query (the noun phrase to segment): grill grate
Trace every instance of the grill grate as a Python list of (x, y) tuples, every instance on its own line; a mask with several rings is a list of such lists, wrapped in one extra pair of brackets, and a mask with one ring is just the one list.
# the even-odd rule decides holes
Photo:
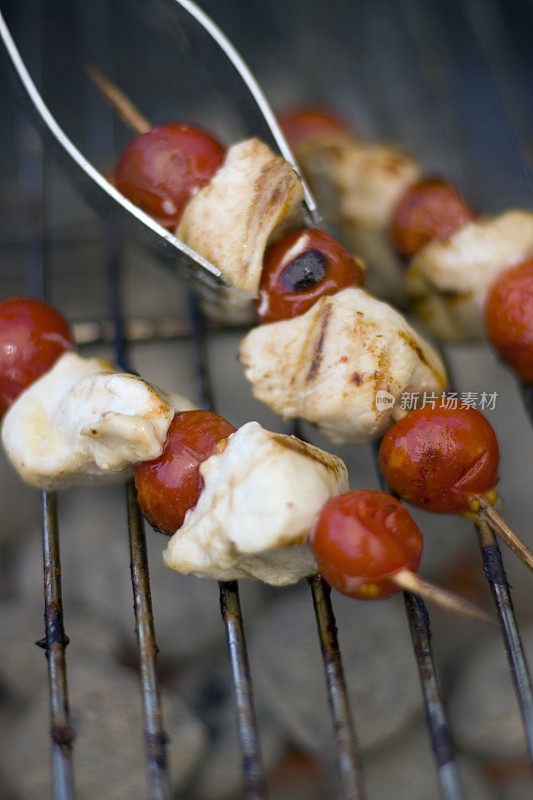
[[(64, 800), (75, 797), (71, 761), (73, 734), (69, 719), (65, 651), (68, 642), (63, 624), (57, 500), (54, 493), (42, 493), (42, 516), (45, 604), (45, 638), (39, 644), (46, 649), (49, 673), (55, 797)], [(150, 797), (158, 800), (169, 797), (164, 733), (157, 676), (156, 648), (144, 528), (131, 483), (126, 488), (132, 581), (139, 659)], [(335, 622), (328, 589), (319, 578), (313, 578), (310, 583), (324, 665), (337, 749), (337, 762), (344, 799), (355, 800), (363, 797), (354, 737), (338, 645)], [(429, 618), (423, 600), (411, 594), (403, 593), (422, 689), (431, 741), (442, 795), (445, 800), (459, 800), (462, 796), (456, 769), (454, 748), (440, 692), (432, 654)], [(231, 670), (235, 693), (246, 797), (257, 799), (264, 796), (259, 754), (258, 734), (254, 716), (251, 683), (245, 644), (242, 615), (237, 583), (220, 584), (221, 611), (226, 629)], [(495, 601), (524, 724), (530, 754), (533, 759), (533, 705), (530, 682), (499, 547), (488, 527), (482, 525), (479, 535), (484, 571)], [(48, 258), (46, 157), (34, 151), (27, 151), (22, 169), (25, 196), (33, 198), (36, 209), (42, 199), (41, 234), (28, 243), (30, 254), (27, 287), (32, 294), (46, 295), (47, 279), (46, 262)], [(113, 234), (104, 238), (109, 279), (112, 323), (102, 331), (97, 326), (90, 335), (94, 338), (112, 335), (117, 363), (128, 369), (127, 347), (129, 334), (121, 312), (120, 280), (121, 244)], [(182, 335), (189, 338), (194, 352), (201, 400), (204, 407), (215, 408), (206, 350), (205, 328), (196, 300), (191, 297), (190, 325), (178, 323), (169, 336)], [(420, 5), (409, 2), (404, 6), (418, 48), (421, 38), (415, 31)], [(459, 3), (453, 3), (453, 20), (464, 25), (464, 14)], [(464, 28), (457, 47), (464, 48), (472, 37), (470, 28)], [(158, 337), (158, 331), (145, 333), (142, 324), (137, 338)], [(528, 167), (520, 152), (520, 172), (529, 175)], [(430, 51), (428, 43), (420, 55), (427, 66)], [(427, 69), (428, 92), (437, 78)], [(510, 123), (504, 113), (500, 116), (501, 126), (509, 128)], [(512, 158), (517, 162), (519, 152), (513, 139)], [(20, 122), (20, 132), (26, 135), (26, 123)], [(531, 392), (526, 390), (525, 396), (531, 407)], [(487, 82), (485, 93), (495, 89)], [(486, 72), (481, 51), (478, 55)]]

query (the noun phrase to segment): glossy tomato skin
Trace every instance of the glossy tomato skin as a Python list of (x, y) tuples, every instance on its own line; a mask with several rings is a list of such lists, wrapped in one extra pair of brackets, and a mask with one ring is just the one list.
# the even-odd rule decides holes
[(504, 359), (524, 382), (533, 383), (533, 258), (505, 271), (497, 280), (489, 292), (486, 310), (486, 327), (489, 338)]
[(446, 237), (462, 226), (474, 220), (476, 216), (453, 186), (440, 179), (427, 179), (410, 186), (400, 200), (393, 213), (390, 225), (390, 237), (395, 248), (399, 253), (408, 259), (414, 256), (421, 248), (434, 239)]
[(68, 323), (58, 312), (44, 302), (28, 298), (14, 298), (0, 302), (0, 417), (4, 414), (11, 403), (18, 397), (20, 393), (51, 368), (60, 355), (75, 348), (73, 336)]
[(295, 231), (269, 247), (265, 255), (258, 300), (256, 306), (259, 323), (265, 323), (294, 317), (306, 312), (321, 296), (334, 294), (347, 287), (362, 285), (364, 278), (364, 269), (362, 263), (356, 260), (334, 239), (322, 230), (302, 228)]
[(290, 145), (295, 148), (303, 142), (316, 137), (333, 133), (348, 133), (348, 127), (338, 116), (326, 111), (312, 106), (304, 106), (287, 112), (279, 117), (279, 123)]
[(181, 216), (184, 206), (193, 194), (207, 183), (222, 163), (225, 153), (224, 148), (215, 139), (205, 132), (190, 125), (171, 123), (155, 127), (146, 133), (139, 136), (126, 148), (119, 163), (111, 177), (111, 181), (121, 193), (146, 212), (162, 225), (170, 229), (175, 228)]
[(360, 599), (385, 599), (400, 590), (390, 577), (404, 569), (417, 572), (422, 553), (423, 541), (421, 532), (404, 506), (392, 496), (384, 492), (372, 490), (356, 490), (334, 497), (324, 505), (315, 521), (310, 537), (311, 544), (318, 567), (325, 580), (334, 588), (343, 594)]
[(499, 449), (495, 433), (487, 419), (473, 407), (452, 409), (439, 402), (433, 409), (430, 404), (411, 412), (389, 429), (383, 438), (379, 453), (381, 467), (389, 486), (405, 501), (425, 509), (442, 513), (462, 512), (468, 509), (470, 497), (489, 491), (496, 485), (499, 462)]
[(177, 413), (171, 422), (161, 456), (151, 461), (141, 462), (135, 466), (135, 481), (138, 493), (139, 504), (148, 521), (158, 530), (168, 535), (173, 535), (182, 525), (187, 511), (195, 506), (203, 486), (203, 481), (199, 471), (200, 464), (215, 452), (217, 444), (235, 432), (235, 428), (220, 416), (212, 412), (199, 410)]

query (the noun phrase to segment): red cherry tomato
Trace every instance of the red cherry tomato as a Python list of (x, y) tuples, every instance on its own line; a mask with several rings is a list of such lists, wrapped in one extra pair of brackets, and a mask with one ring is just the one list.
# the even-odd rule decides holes
[(317, 229), (299, 229), (268, 248), (265, 256), (258, 300), (256, 305), (258, 318), (261, 323), (290, 318), (305, 313), (321, 296), (333, 294), (346, 287), (362, 285), (364, 276), (363, 264), (356, 260), (337, 242), (325, 232)]
[(151, 461), (142, 462), (135, 466), (135, 479), (140, 507), (147, 518), (155, 528), (168, 535), (174, 534), (182, 525), (187, 511), (196, 505), (203, 486), (203, 480), (199, 471), (200, 464), (214, 453), (218, 443), (227, 439), (236, 429), (216, 413), (201, 410), (178, 413), (174, 416), (168, 431), (163, 451), (160, 457)]
[(225, 149), (212, 137), (203, 131), (189, 125), (172, 123), (155, 127), (148, 132), (137, 137), (125, 150), (119, 163), (112, 176), (112, 182), (121, 193), (167, 228), (174, 228), (180, 219), (184, 206), (192, 195), (209, 181), (224, 159)]
[(384, 492), (372, 490), (356, 490), (334, 497), (324, 505), (315, 521), (310, 537), (311, 544), (318, 567), (325, 580), (334, 588), (343, 594), (360, 599), (380, 599), (388, 597), (400, 590), (390, 577), (404, 569), (417, 571), (422, 553), (422, 534), (405, 507), (394, 497)]
[(51, 368), (59, 356), (66, 351), (75, 348), (73, 336), (68, 324), (60, 314), (44, 302), (27, 298), (15, 298), (0, 302), (0, 417), (4, 414), (11, 403), (18, 397), (20, 393)]
[(380, 449), (380, 465), (389, 485), (403, 500), (425, 509), (443, 513), (461, 512), (468, 509), (469, 499), (477, 494), (487, 492), (496, 485), (499, 460), (499, 449), (495, 433), (487, 419), (473, 407), (449, 409), (441, 401), (434, 408), (428, 405), (411, 412), (389, 429), (383, 438)]
[(529, 259), (521, 264), (505, 271), (491, 288), (486, 308), (486, 325), (489, 339), (522, 380), (528, 383), (533, 382), (533, 259)]
[(279, 123), (291, 147), (296, 147), (304, 141), (315, 137), (332, 133), (348, 133), (348, 127), (342, 120), (335, 115), (320, 109), (311, 107), (301, 107), (279, 116)]
[(436, 238), (444, 238), (463, 225), (475, 219), (475, 214), (451, 185), (439, 179), (426, 179), (411, 186), (402, 197), (394, 211), (390, 226), (390, 235), (394, 246), (398, 252), (407, 258), (411, 258), (426, 244)]

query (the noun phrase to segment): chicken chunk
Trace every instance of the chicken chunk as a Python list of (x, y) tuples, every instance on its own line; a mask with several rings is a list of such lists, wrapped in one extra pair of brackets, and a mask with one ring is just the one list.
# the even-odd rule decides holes
[(53, 367), (20, 395), (5, 415), (1, 431), (2, 442), (9, 459), (24, 481), (39, 488), (50, 490), (75, 483), (127, 477), (131, 463), (156, 458), (161, 454), (166, 434), (175, 410), (187, 410), (194, 406), (179, 395), (166, 395), (134, 375), (121, 373), (109, 362), (99, 358), (85, 359), (72, 351), (61, 356)]
[(240, 358), (255, 395), (285, 419), (301, 417), (315, 424), (336, 443), (364, 443), (377, 438), (401, 414), (400, 401), (402, 393), (442, 392), (446, 382), (444, 366), (434, 350), (414, 331), (397, 311), (358, 288), (348, 288), (332, 296), (323, 296), (304, 315), (254, 328), (241, 343)]
[(492, 218), (475, 221), (463, 226), (446, 238), (431, 242), (421, 249), (412, 260), (406, 275), (407, 286), (415, 314), (433, 334), (444, 340), (455, 341), (482, 337), (484, 333), (484, 309), (488, 290), (502, 272), (533, 254), (533, 213), (525, 210), (513, 210)]
[(421, 171), (412, 158), (400, 150), (384, 144), (371, 144), (359, 141), (349, 134), (339, 132), (315, 137), (304, 141), (296, 150), (296, 155), (326, 217), (341, 227), (346, 245), (368, 264), (367, 284), (368, 291), (397, 301), (402, 299), (402, 264), (389, 239), (388, 228), (393, 210), (407, 188), (420, 177)]
[(317, 571), (307, 539), (315, 516), (326, 501), (338, 493), (346, 491), (348, 486), (346, 468), (342, 460), (296, 438), (267, 431), (258, 422), (249, 422), (230, 436), (223, 452), (215, 454), (201, 464), (200, 471), (205, 484), (196, 507), (187, 512), (183, 526), (172, 537), (163, 555), (166, 565), (177, 572), (221, 580), (229, 580), (252, 577), (273, 585), (288, 585)]
[(257, 296), (262, 270), (264, 251), (269, 241), (302, 222), (303, 189), (301, 180), (288, 162), (273, 153), (269, 147), (255, 138), (232, 145), (222, 166), (208, 184), (188, 202), (177, 230), (177, 236), (193, 249), (220, 269), (230, 284), (219, 308), (209, 308), (210, 316), (238, 321), (253, 318), (252, 299)]

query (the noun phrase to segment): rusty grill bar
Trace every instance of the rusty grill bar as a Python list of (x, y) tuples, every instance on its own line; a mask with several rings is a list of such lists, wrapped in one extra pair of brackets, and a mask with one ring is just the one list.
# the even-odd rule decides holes
[[(166, 747), (167, 738), (163, 726), (163, 717), (157, 671), (157, 647), (155, 635), (144, 520), (139, 507), (133, 479), (125, 484), (125, 497), (127, 512), (130, 558), (130, 566), (134, 606), (135, 626), (137, 642), (144, 728), (144, 741), (147, 764), (149, 795), (151, 800), (168, 800), (170, 793)], [(120, 238), (113, 232), (106, 232), (105, 239), (111, 313), (114, 329), (114, 350), (117, 364), (126, 371), (130, 371), (127, 340), (124, 335), (124, 326), (121, 302), (121, 255)]]
[[(45, 638), (37, 644), (46, 650), (49, 677), (55, 796), (58, 800), (69, 800), (75, 796), (71, 760), (74, 733), (70, 727), (65, 654), (67, 643), (63, 620), (57, 503), (55, 494), (42, 492), (42, 517), (45, 611)], [(169, 797), (164, 732), (158, 686), (155, 639), (144, 528), (132, 483), (127, 483), (126, 490), (132, 580), (143, 707), (150, 798), (161, 800)], [(354, 736), (337, 639), (335, 620), (327, 586), (317, 577), (309, 579), (324, 663), (329, 701), (333, 719), (340, 779), (345, 800), (359, 800), (363, 796)], [(442, 796), (447, 800), (460, 800), (462, 795), (457, 775), (454, 750), (433, 661), (429, 620), (425, 604), (415, 595), (405, 592), (404, 597)], [(232, 677), (235, 691), (245, 790), (248, 800), (260, 800), (264, 793), (250, 677), (237, 582), (220, 583), (221, 610), (226, 630)], [(530, 680), (499, 547), (490, 529), (484, 524), (478, 532), (484, 571), (496, 605), (526, 733), (529, 752), (533, 759), (533, 704)], [(93, 328), (87, 338), (113, 338), (117, 363), (128, 369), (126, 327), (120, 309), (120, 248), (114, 235), (106, 238), (112, 310), (112, 325)], [(200, 396), (204, 407), (214, 409), (214, 400), (207, 362), (204, 324), (196, 300), (191, 298), (191, 327), (181, 322), (163, 332), (162, 337), (190, 336), (196, 359)], [(42, 199), (42, 238), (32, 242), (32, 266), (28, 274), (28, 288), (34, 294), (43, 294), (46, 285), (45, 260), (47, 236), (44, 214), (46, 203), (45, 159), (36, 160), (34, 153), (27, 165), (33, 202), (37, 185)], [(159, 338), (160, 330), (155, 322), (155, 329), (139, 328), (137, 340)], [(524, 387), (524, 403), (533, 419), (532, 387)], [(382, 487), (386, 488), (378, 467), (378, 477)]]
[(43, 556), (45, 617), (45, 638), (35, 644), (45, 650), (48, 666), (48, 677), (50, 689), (50, 733), (52, 741), (52, 759), (55, 797), (59, 800), (71, 800), (74, 796), (72, 764), (71, 756), (74, 732), (70, 725), (65, 649), (69, 642), (64, 630), (61, 584), (61, 571), (59, 537), (57, 514), (57, 499), (55, 493), (42, 491), (41, 498), (43, 547)]
[[(403, 595), (420, 682), (424, 703), (427, 723), (438, 776), (439, 786), (444, 800), (459, 800), (463, 797), (458, 774), (452, 737), (440, 690), (431, 644), (431, 636), (429, 614), (422, 598), (404, 590)], [(381, 470), (379, 462), (379, 442), (374, 442), (372, 446), (375, 468), (380, 489), (392, 493)]]

